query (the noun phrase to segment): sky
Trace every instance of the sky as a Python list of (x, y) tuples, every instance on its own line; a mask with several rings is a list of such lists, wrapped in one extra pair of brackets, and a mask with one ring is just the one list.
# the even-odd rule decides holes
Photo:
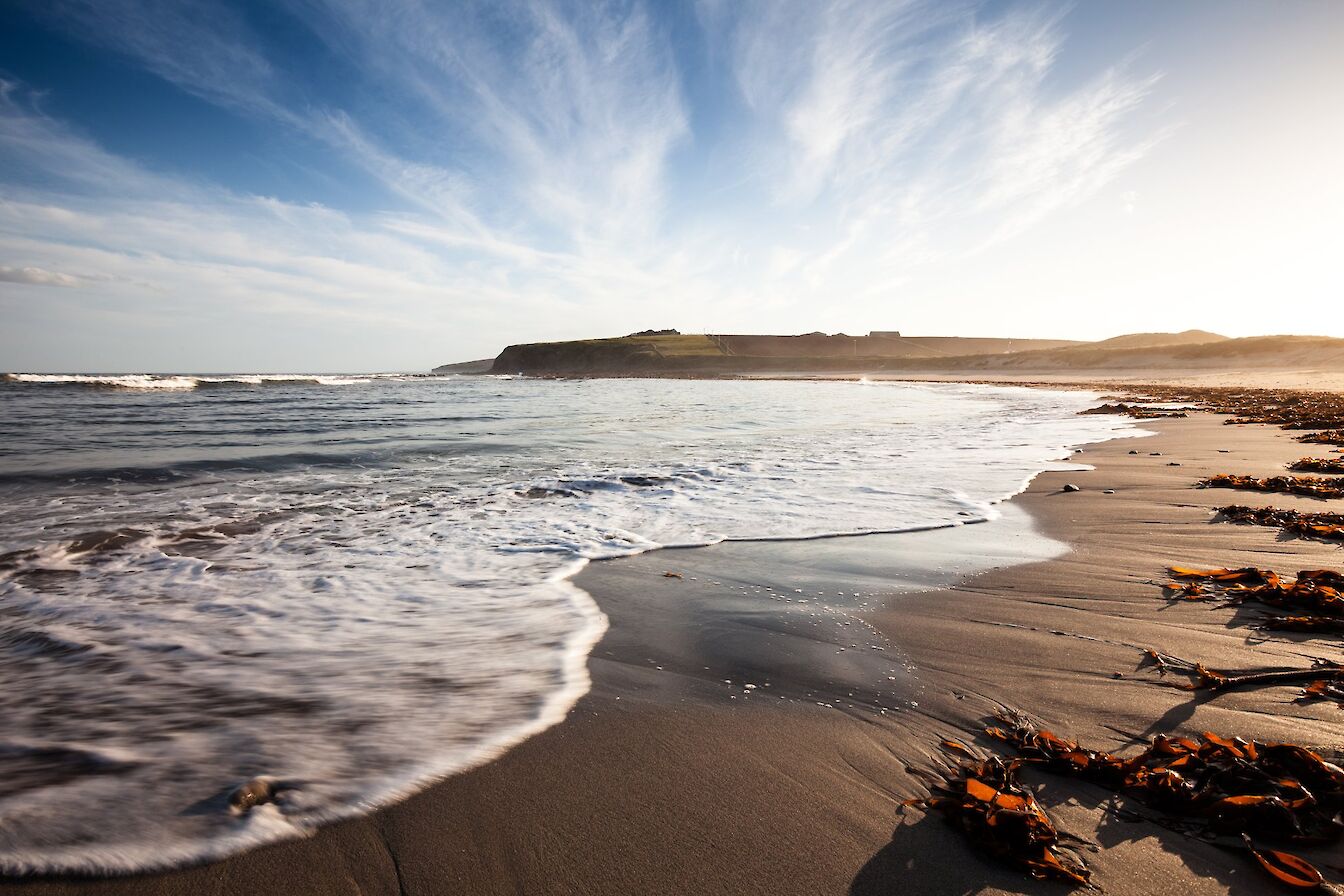
[(509, 343), (616, 335), (652, 327), (716, 333), (900, 330), (907, 334), (1099, 339), (1130, 332), (1203, 328), (1233, 336), (1281, 333), (1344, 334), (1344, 2), (1214, 0), (1045, 3), (892, 0), (705, 0), (608, 2), (376, 0), (0, 0), (0, 371), (403, 371), (492, 356)]

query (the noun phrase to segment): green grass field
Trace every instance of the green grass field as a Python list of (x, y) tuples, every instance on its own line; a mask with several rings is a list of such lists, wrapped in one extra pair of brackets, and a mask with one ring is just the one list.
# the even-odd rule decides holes
[(575, 344), (652, 345), (665, 357), (706, 356), (715, 356), (723, 354), (716, 343), (707, 335), (679, 335), (624, 337), (601, 339), (580, 340)]

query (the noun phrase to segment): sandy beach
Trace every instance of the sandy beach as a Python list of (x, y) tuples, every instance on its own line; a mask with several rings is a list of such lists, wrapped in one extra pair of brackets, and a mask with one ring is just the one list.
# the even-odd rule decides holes
[(1344, 115), (1344, 2), (983, 0), (439, 0), (17, 0), (0, 14), (0, 896), (891, 896), (895, 894), (1344, 895), (1344, 270)]
[[(1269, 426), (1224, 426), (1220, 417), (1197, 413), (1186, 419), (1141, 422), (1155, 436), (1090, 446), (1075, 457), (1095, 470), (1044, 473), (993, 522), (942, 531), (661, 551), (590, 566), (575, 582), (594, 596), (612, 624), (589, 661), (593, 687), (564, 721), (494, 761), (369, 816), (207, 866), (134, 879), (6, 881), (3, 893), (204, 894), (679, 893), (1054, 893), (1060, 884), (1034, 880), (981, 855), (940, 817), (898, 804), (927, 790), (906, 768), (933, 769), (943, 736), (973, 740), (996, 707), (1015, 707), (1092, 746), (1129, 751), (1156, 734), (1217, 734), (1304, 743), (1334, 754), (1344, 742), (1344, 718), (1334, 703), (1296, 704), (1297, 686), (1258, 688), (1209, 697), (1165, 687), (1142, 663), (1146, 647), (1224, 668), (1302, 664), (1339, 652), (1327, 639), (1254, 631), (1247, 609), (1162, 600), (1166, 565), (1259, 566), (1286, 572), (1339, 565), (1339, 547), (1280, 536), (1275, 530), (1213, 522), (1211, 508), (1241, 500), (1234, 492), (1191, 488), (1203, 476), (1224, 472), (1273, 475), (1304, 452), (1289, 433)], [(1099, 887), (1111, 894), (1264, 892), (1273, 885), (1247, 858), (1114, 810), (1110, 793), (1076, 781), (1029, 771), (1026, 776), (1059, 826), (1097, 845), (1085, 854)], [(1295, 850), (1325, 868), (1340, 863), (1337, 850)], [(1275, 496), (1276, 506), (1324, 510), (1326, 501)]]

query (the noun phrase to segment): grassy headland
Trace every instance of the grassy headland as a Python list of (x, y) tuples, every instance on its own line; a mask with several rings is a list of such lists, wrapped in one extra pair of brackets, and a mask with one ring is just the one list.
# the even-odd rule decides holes
[[(1031, 339), (828, 335), (817, 333), (792, 336), (683, 334), (663, 331), (621, 337), (510, 345), (489, 366), (489, 372), (543, 376), (650, 376), (697, 377), (781, 375), (874, 375), (904, 378), (968, 378), (983, 379), (1086, 374), (1090, 378), (1141, 378), (1149, 371), (1177, 372), (1194, 376), (1214, 376), (1227, 371), (1299, 371), (1338, 375), (1344, 372), (1344, 339), (1305, 336), (1269, 336), (1232, 339), (1205, 332), (1131, 334), (1097, 342)], [(484, 363), (476, 363), (472, 372), (484, 372)], [(441, 372), (460, 372), (447, 364)]]

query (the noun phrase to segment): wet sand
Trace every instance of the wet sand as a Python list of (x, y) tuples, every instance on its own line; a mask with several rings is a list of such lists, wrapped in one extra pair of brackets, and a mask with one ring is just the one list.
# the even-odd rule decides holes
[[(1275, 427), (1223, 427), (1219, 418), (1197, 414), (1185, 420), (1143, 421), (1158, 436), (1090, 447), (1077, 457), (1095, 471), (1042, 474), (998, 522), (939, 532), (798, 542), (746, 543), (652, 554), (593, 565), (577, 579), (610, 617), (611, 628), (590, 659), (594, 687), (563, 722), (486, 765), (362, 819), (336, 824), (305, 840), (269, 846), (210, 866), (115, 881), (49, 880), (0, 884), (2, 893), (232, 894), (237, 893), (769, 893), (1060, 893), (1061, 884), (1033, 880), (982, 857), (940, 818), (897, 805), (926, 791), (906, 767), (932, 767), (942, 736), (971, 737), (998, 704), (1014, 706), (1091, 745), (1121, 749), (1158, 732), (1288, 739), (1337, 751), (1344, 743), (1344, 714), (1333, 704), (1294, 704), (1295, 686), (1202, 697), (1160, 686), (1139, 665), (1146, 646), (1220, 667), (1308, 663), (1307, 657), (1340, 655), (1326, 640), (1260, 633), (1248, 627), (1248, 611), (1204, 604), (1167, 604), (1157, 586), (1166, 564), (1268, 566), (1282, 571), (1342, 565), (1340, 547), (1283, 538), (1273, 529), (1213, 523), (1210, 508), (1244, 499), (1235, 492), (1189, 488), (1201, 476), (1219, 472), (1273, 474), (1304, 448)], [(1264, 893), (1272, 883), (1243, 858), (1146, 822), (1123, 822), (1106, 808), (1109, 795), (1087, 785), (1029, 772), (1059, 826), (1100, 845), (1086, 856), (1107, 893)], [(1275, 496), (1275, 505), (1322, 510), (1330, 502)], [(1037, 559), (1024, 565), (1003, 566), (1014, 552)]]
[(742, 375), (749, 379), (860, 379), (915, 382), (980, 382), (1001, 385), (1051, 385), (1103, 390), (1114, 387), (1121, 391), (1123, 386), (1157, 384), (1194, 388), (1225, 387), (1344, 392), (1344, 371), (1335, 366), (1310, 369), (1299, 367), (1255, 369), (1237, 369), (1223, 365), (1215, 367), (1178, 369), (1126, 368), (1081, 368), (1071, 369), (1047, 368), (1033, 370), (989, 369), (954, 371), (879, 371), (768, 373)]

